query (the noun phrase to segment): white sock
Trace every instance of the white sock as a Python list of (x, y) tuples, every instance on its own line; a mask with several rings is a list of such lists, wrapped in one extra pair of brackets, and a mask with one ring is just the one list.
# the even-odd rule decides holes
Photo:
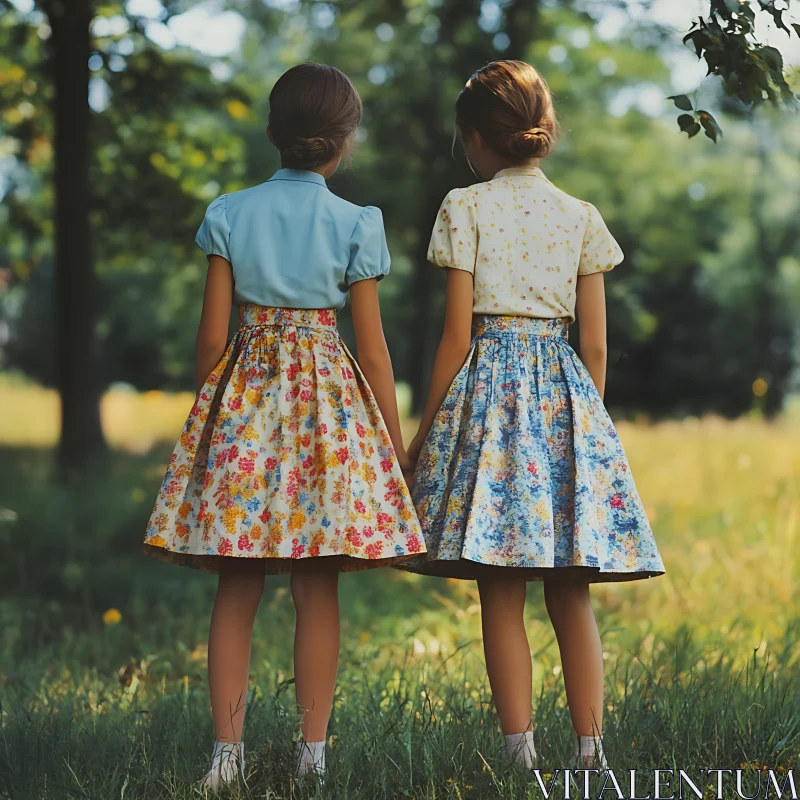
[(302, 740), (296, 744), (296, 775), (303, 775), (309, 772), (313, 771), (322, 776), (325, 772), (325, 741), (313, 742), (307, 742)]
[(517, 763), (521, 764), (527, 769), (531, 769), (536, 758), (536, 752), (535, 750), (532, 731), (526, 731), (522, 733), (509, 735), (504, 736), (509, 759)]
[(608, 767), (602, 744), (602, 740), (600, 736), (590, 736), (580, 735), (575, 738), (574, 753), (575, 760), (577, 768), (598, 768), (607, 769)]
[(211, 768), (204, 779), (204, 787), (208, 789), (215, 788), (219, 785), (235, 782), (238, 770), (244, 775), (243, 742), (215, 742)]

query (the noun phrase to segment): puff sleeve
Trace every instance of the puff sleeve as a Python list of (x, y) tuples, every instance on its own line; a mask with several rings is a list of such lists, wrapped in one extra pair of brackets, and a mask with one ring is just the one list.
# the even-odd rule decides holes
[(380, 280), (389, 273), (390, 265), (390, 255), (387, 246), (382, 213), (377, 207), (367, 206), (362, 211), (351, 235), (350, 246), (350, 258), (345, 277), (347, 287), (360, 280), (374, 279)]
[(211, 203), (208, 207), (203, 221), (194, 240), (206, 255), (220, 255), (229, 261), (231, 260), (229, 246), (230, 231), (226, 214), (226, 195), (222, 195)]
[(456, 189), (448, 193), (440, 208), (432, 233), (427, 255), (428, 260), (435, 266), (460, 269), (474, 274), (477, 253), (478, 235), (474, 200), (469, 190)]
[(578, 271), (578, 275), (584, 275), (608, 271), (621, 262), (624, 257), (621, 249), (609, 231), (597, 209), (592, 204), (584, 203), (588, 211), (588, 220), (584, 234)]

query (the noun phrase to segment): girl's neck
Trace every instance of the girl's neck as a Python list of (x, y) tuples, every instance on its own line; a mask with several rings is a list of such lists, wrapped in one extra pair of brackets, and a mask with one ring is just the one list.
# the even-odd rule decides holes
[(321, 175), (326, 180), (332, 176), (336, 172), (341, 160), (341, 156), (338, 156), (327, 163), (316, 167), (304, 167), (300, 168), (287, 166), (282, 161), (281, 168), (286, 169), (298, 169), (302, 171), (310, 172)]
[(497, 166), (493, 174), (493, 176), (506, 169), (534, 169), (540, 167), (541, 160), (539, 157), (521, 162), (511, 162), (504, 159), (499, 159)]

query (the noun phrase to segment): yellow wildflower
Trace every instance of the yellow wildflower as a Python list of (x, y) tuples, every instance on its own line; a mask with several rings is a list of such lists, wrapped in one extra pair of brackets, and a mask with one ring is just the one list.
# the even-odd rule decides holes
[(104, 612), (103, 616), (103, 620), (104, 624), (109, 625), (116, 625), (121, 621), (122, 617), (121, 613), (118, 609), (114, 608), (110, 608)]

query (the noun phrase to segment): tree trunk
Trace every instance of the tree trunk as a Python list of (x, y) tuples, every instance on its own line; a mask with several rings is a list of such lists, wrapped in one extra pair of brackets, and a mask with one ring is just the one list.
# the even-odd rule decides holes
[(427, 168), (421, 190), (417, 243), (414, 253), (414, 317), (411, 328), (410, 369), (412, 396), (412, 414), (421, 414), (436, 352), (439, 323), (436, 313), (437, 282), (434, 269), (427, 261), (427, 252), (431, 229), (440, 205), (448, 191), (458, 185), (463, 168), (449, 157), (453, 131), (448, 129), (455, 97), (442, 97), (441, 86), (446, 84), (446, 77), (453, 72), (465, 81), (472, 73), (486, 62), (488, 53), (480, 45), (461, 43), (457, 46), (461, 27), (477, 19), (480, 12), (480, 0), (445, 0), (439, 11), (440, 40), (430, 48), (431, 57), (429, 66), (430, 78), (428, 96), (420, 100), (420, 107), (428, 113), (426, 145), (422, 156)]
[(509, 59), (526, 61), (529, 47), (536, 40), (539, 15), (539, 0), (516, 0), (506, 9), (506, 32), (509, 38), (509, 46), (505, 56)]
[(94, 332), (94, 278), (90, 240), (89, 132), (90, 112), (88, 102), (88, 61), (90, 53), (90, 25), (92, 17), (92, 0), (69, 0), (69, 2), (50, 2), (45, 6), (52, 31), (51, 58), (55, 91), (54, 109), (55, 199), (55, 278), (57, 346), (57, 379), (61, 402), (61, 434), (59, 446), (59, 462), (63, 472), (71, 471), (106, 450), (100, 419), (100, 394), (96, 376)]
[(793, 330), (785, 299), (782, 293), (779, 268), (781, 258), (793, 252), (798, 237), (797, 228), (791, 224), (775, 243), (765, 219), (769, 190), (764, 177), (770, 174), (771, 150), (781, 145), (776, 135), (764, 122), (755, 127), (758, 143), (758, 156), (761, 167), (756, 189), (753, 193), (752, 217), (756, 232), (756, 251), (760, 273), (754, 297), (757, 311), (757, 319), (755, 337), (759, 376), (767, 381), (767, 393), (763, 400), (762, 410), (767, 418), (774, 418), (782, 409), (793, 364), (791, 353)]

